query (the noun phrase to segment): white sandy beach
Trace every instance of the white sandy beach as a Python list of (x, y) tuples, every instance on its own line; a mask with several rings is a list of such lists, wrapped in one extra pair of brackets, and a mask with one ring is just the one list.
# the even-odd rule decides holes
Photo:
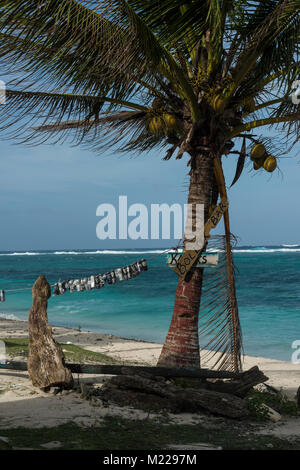
[[(93, 406), (87, 401), (80, 398), (80, 392), (63, 392), (63, 394), (54, 396), (53, 393), (44, 393), (32, 386), (27, 373), (8, 370), (0, 370), (0, 428), (16, 427), (20, 426), (41, 428), (50, 427), (69, 422), (73, 422), (85, 426), (93, 426), (98, 424), (105, 415), (121, 415), (125, 417), (142, 419), (147, 417), (149, 413), (129, 408), (120, 408), (114, 405), (106, 407)], [(162, 345), (142, 341), (119, 338), (114, 336), (74, 330), (61, 327), (53, 327), (54, 338), (61, 343), (71, 343), (92, 351), (104, 353), (112, 357), (150, 365), (155, 365), (159, 356)], [(256, 364), (269, 378), (268, 384), (283, 390), (289, 397), (294, 398), (300, 383), (300, 365), (259, 357), (245, 356), (243, 366), (245, 371)], [(28, 336), (27, 322), (7, 320), (0, 320), (0, 338), (19, 338)], [(280, 436), (291, 436), (300, 434), (300, 420), (294, 418), (270, 425), (268, 432), (273, 432)], [(198, 423), (208, 420), (206, 416), (199, 414), (183, 414), (179, 415), (170, 415), (172, 421), (182, 423)], [(104, 376), (96, 375), (75, 375), (74, 379), (82, 383), (98, 385), (103, 382)], [(209, 363), (202, 362), (202, 367), (210, 367)], [(15, 360), (25, 359), (20, 357)]]

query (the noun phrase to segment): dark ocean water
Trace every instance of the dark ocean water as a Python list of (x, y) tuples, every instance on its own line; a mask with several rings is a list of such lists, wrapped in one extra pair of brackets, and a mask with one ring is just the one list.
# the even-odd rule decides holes
[[(157, 256), (163, 250), (145, 250), (107, 251), (84, 250), (76, 251), (14, 253), (10, 252), (0, 253), (0, 289), (11, 290), (31, 287), (40, 273), (45, 275), (51, 285), (59, 280), (82, 278), (109, 271), (144, 258), (148, 260), (149, 270), (134, 279), (106, 286), (100, 290), (70, 293), (50, 298), (48, 312), (49, 320), (51, 324), (76, 328), (79, 324), (86, 330), (159, 342), (163, 342), (167, 333), (172, 313), (177, 280), (177, 275), (166, 265), (166, 255)], [(235, 263), (238, 269), (237, 279), (237, 292), (244, 343), (244, 349), (246, 354), (290, 361), (293, 350), (291, 346), (294, 340), (300, 340), (300, 245), (268, 247), (239, 247), (234, 250)], [(6, 301), (0, 304), (0, 317), (26, 319), (32, 302), (30, 289), (23, 291), (6, 293)]]

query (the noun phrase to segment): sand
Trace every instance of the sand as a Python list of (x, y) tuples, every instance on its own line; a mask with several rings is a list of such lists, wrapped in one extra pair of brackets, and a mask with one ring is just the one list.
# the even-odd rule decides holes
[[(93, 406), (87, 401), (81, 398), (79, 392), (65, 392), (55, 396), (52, 392), (45, 393), (33, 387), (26, 372), (0, 370), (0, 429), (21, 426), (35, 428), (50, 427), (69, 422), (76, 423), (83, 426), (97, 426), (106, 415), (119, 415), (131, 419), (144, 419), (150, 414), (130, 408), (121, 408), (111, 404), (107, 407), (99, 406)], [(112, 357), (136, 362), (149, 365), (155, 365), (159, 356), (162, 344), (153, 343), (84, 331), (79, 332), (76, 330), (54, 326), (53, 331), (55, 339), (64, 343), (69, 342), (92, 351), (104, 353)], [(243, 366), (245, 371), (256, 364), (269, 378), (268, 384), (282, 390), (291, 398), (295, 398), (297, 390), (300, 385), (300, 365), (259, 357), (244, 356)], [(261, 431), (284, 437), (292, 437), (300, 434), (300, 419), (283, 419), (279, 422), (271, 425)], [(27, 322), (7, 320), (0, 320), (0, 338), (19, 337), (28, 337)], [(190, 424), (201, 423), (207, 421), (207, 416), (199, 414), (170, 415), (171, 422)], [(99, 385), (103, 384), (104, 375), (82, 375), (73, 378), (80, 383)], [(159, 414), (151, 413), (150, 417), (159, 420)], [(210, 367), (211, 363), (202, 361), (202, 367)]]

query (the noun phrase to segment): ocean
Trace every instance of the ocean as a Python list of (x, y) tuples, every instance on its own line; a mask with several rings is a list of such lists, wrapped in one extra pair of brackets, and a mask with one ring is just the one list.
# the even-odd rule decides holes
[[(113, 285), (106, 285), (103, 289), (52, 296), (49, 300), (48, 312), (49, 322), (54, 325), (76, 328), (81, 325), (82, 329), (102, 333), (108, 333), (127, 338), (136, 338), (149, 341), (163, 342), (167, 333), (172, 313), (177, 280), (177, 275), (166, 264), (166, 254), (162, 254), (162, 250), (119, 250), (115, 251), (103, 250), (61, 250), (63, 251), (0, 252), (0, 289), (6, 290), (6, 301), (0, 304), (0, 318), (6, 318), (26, 320), (32, 301), (30, 288), (40, 274), (44, 274), (50, 284), (69, 279), (82, 278), (101, 273), (130, 264), (142, 258), (148, 261), (149, 270), (136, 278)], [(293, 352), (292, 343), (296, 340), (300, 340), (300, 245), (281, 245), (277, 246), (238, 247), (234, 249), (234, 260), (237, 268), (236, 285), (245, 354), (289, 361)], [(203, 340), (200, 336), (200, 346)], [(205, 268), (209, 270), (218, 268)]]

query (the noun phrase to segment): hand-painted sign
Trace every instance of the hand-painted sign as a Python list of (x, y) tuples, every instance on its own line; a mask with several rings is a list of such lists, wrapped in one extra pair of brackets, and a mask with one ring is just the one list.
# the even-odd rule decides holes
[(216, 227), (220, 221), (224, 213), (228, 208), (229, 207), (229, 203), (227, 199), (226, 198), (222, 198), (218, 206), (216, 207), (211, 216), (208, 220), (205, 225), (204, 230), (205, 237), (209, 237), (210, 230)]
[[(202, 253), (195, 264), (195, 267), (214, 267), (218, 265), (219, 258), (219, 254)], [(171, 267), (175, 267), (177, 262), (181, 256), (183, 254), (181, 253), (169, 253), (167, 256), (167, 264)]]
[[(174, 270), (180, 277), (184, 279), (190, 270), (194, 265), (202, 251), (202, 249), (198, 250), (186, 250), (176, 263)], [(217, 206), (208, 220), (205, 224), (204, 229), (204, 233), (206, 241), (209, 238), (211, 229), (216, 227), (221, 219), (224, 213), (229, 207), (229, 203), (225, 196), (223, 197), (220, 202), (218, 206)]]

